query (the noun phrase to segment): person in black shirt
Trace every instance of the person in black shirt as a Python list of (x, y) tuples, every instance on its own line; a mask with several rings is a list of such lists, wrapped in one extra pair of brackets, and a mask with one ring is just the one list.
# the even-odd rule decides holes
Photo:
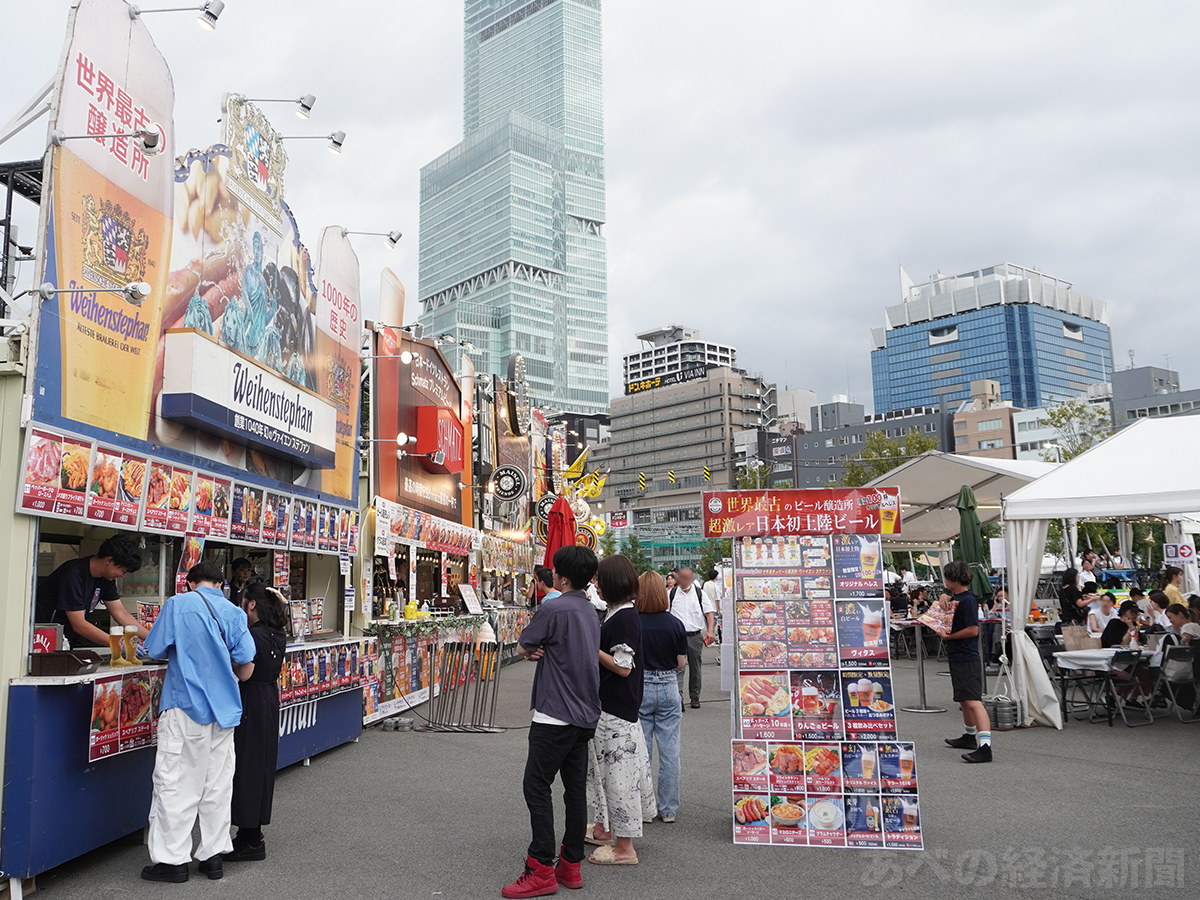
[(231, 818), (238, 831), (233, 840), (233, 851), (225, 854), (225, 862), (240, 862), (267, 858), (267, 845), (263, 839), (262, 826), (271, 824), (271, 807), (275, 794), (275, 769), (279, 759), (279, 675), (287, 645), (287, 637), (283, 630), (287, 620), (282, 594), (260, 581), (252, 581), (241, 590), (242, 604), (254, 643), (254, 674), (237, 685), (242, 697), (242, 720), (233, 733), (234, 757), (237, 761), (233, 774), (233, 796)]
[(64, 635), (71, 646), (77, 648), (86, 644), (108, 646), (108, 633), (91, 622), (88, 617), (100, 603), (104, 604), (114, 624), (137, 626), (139, 640), (145, 640), (149, 632), (123, 607), (114, 580), (139, 569), (142, 564), (142, 538), (137, 534), (121, 533), (103, 541), (95, 555), (66, 562), (52, 572), (37, 591), (35, 618), (36, 623), (57, 623), (63, 625)]
[(236, 605), (242, 606), (242, 593), (250, 582), (254, 574), (253, 566), (249, 559), (241, 556), (233, 560), (231, 566), (231, 573), (229, 583), (229, 600)]
[(1069, 568), (1063, 572), (1060, 583), (1059, 596), (1061, 613), (1060, 620), (1063, 627), (1071, 625), (1086, 625), (1089, 610), (1089, 606), (1077, 584), (1078, 574), (1075, 569)]
[(982, 701), (982, 683), (981, 660), (978, 644), (979, 626), (979, 601), (969, 588), (971, 577), (969, 565), (959, 559), (945, 565), (943, 578), (945, 585), (956, 603), (950, 628), (938, 631), (944, 641), (953, 689), (953, 699), (960, 704), (966, 732), (959, 738), (946, 739), (946, 743), (953, 747), (972, 751), (961, 756), (968, 763), (992, 762), (990, 719)]
[(634, 604), (638, 588), (637, 572), (628, 558), (618, 555), (601, 560), (597, 574), (597, 587), (609, 610), (601, 629), (599, 658), (601, 716), (589, 748), (588, 795), (596, 813), (588, 842), (601, 845), (588, 859), (595, 864), (632, 865), (638, 862), (632, 839), (642, 836), (642, 824), (656, 815), (655, 797), (649, 773), (648, 758), (639, 713), (643, 695), (643, 649), (641, 621)]
[(659, 761), (656, 794), (657, 817), (667, 824), (674, 823), (680, 803), (679, 791), (680, 771), (680, 729), (683, 715), (678, 694), (676, 673), (687, 665), (687, 633), (681, 621), (669, 612), (669, 601), (663, 577), (658, 572), (648, 571), (640, 576), (636, 607), (641, 618), (644, 671), (643, 698), (639, 713), (649, 760), (652, 746), (657, 743)]

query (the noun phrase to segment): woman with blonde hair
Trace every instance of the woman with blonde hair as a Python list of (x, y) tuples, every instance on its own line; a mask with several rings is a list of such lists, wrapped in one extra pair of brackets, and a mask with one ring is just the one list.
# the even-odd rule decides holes
[(657, 804), (658, 816), (664, 823), (674, 823), (679, 806), (680, 755), (680, 729), (683, 714), (678, 693), (677, 671), (685, 667), (687, 660), (687, 641), (685, 629), (680, 620), (670, 613), (666, 586), (662, 577), (657, 572), (649, 571), (640, 576), (636, 605), (642, 624), (643, 659), (645, 664), (643, 697), (639, 713), (647, 750), (648, 763), (652, 761), (653, 747), (657, 744), (659, 761), (658, 765)]

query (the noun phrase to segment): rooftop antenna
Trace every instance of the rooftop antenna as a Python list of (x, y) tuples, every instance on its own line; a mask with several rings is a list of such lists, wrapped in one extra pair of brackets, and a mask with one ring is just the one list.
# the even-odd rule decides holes
[(1135, 366), (1135, 352), (1133, 349), (1129, 349), (1128, 352), (1130, 364), (1129, 367), (1132, 370)]
[(1170, 354), (1163, 354), (1164, 364), (1164, 368), (1169, 370), (1170, 362)]

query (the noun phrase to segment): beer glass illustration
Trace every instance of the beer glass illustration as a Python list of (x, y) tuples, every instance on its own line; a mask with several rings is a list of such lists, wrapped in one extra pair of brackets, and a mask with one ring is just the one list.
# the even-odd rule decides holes
[(878, 577), (878, 567), (880, 552), (880, 545), (869, 537), (859, 536), (860, 575), (861, 579), (874, 579)]
[(899, 755), (899, 759), (900, 773), (903, 778), (907, 779), (912, 777), (914, 766), (914, 750), (911, 748), (901, 748)]
[(882, 631), (882, 607), (872, 607), (863, 605), (862, 623), (864, 643), (864, 647), (879, 647)]
[(862, 777), (865, 779), (873, 779), (877, 761), (876, 752), (872, 749), (863, 748), (861, 755), (861, 765)]
[(914, 801), (904, 800), (902, 803), (902, 815), (903, 827), (905, 831), (916, 831), (919, 821), (918, 810), (918, 804)]

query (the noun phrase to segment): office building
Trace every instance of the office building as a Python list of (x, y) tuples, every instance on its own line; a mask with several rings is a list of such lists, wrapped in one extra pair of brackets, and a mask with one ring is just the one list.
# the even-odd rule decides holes
[(627, 393), (631, 393), (630, 386), (640, 386), (644, 389), (648, 381), (657, 386), (687, 380), (688, 374), (697, 378), (695, 370), (715, 366), (736, 367), (736, 350), (730, 346), (701, 340), (697, 329), (672, 325), (637, 334), (637, 338), (646, 346), (643, 350), (624, 356), (624, 381)]
[(957, 275), (935, 275), (926, 283), (914, 285), (901, 268), (901, 303), (886, 309), (884, 327), (872, 329), (872, 374), (875, 411), (885, 413), (908, 408), (948, 405), (951, 409), (971, 399), (970, 382), (986, 379), (998, 381), (1002, 399), (1021, 409), (1046, 406), (1083, 394), (1091, 384), (1107, 382), (1112, 374), (1112, 350), (1105, 303), (1075, 291), (1073, 284), (1032, 269), (1005, 263)]
[(814, 391), (801, 388), (781, 390), (777, 392), (777, 413), (781, 433), (790, 433), (794, 431), (804, 432), (808, 430), (812, 408), (817, 405), (817, 396)]
[(584, 414), (606, 413), (608, 394), (607, 272), (605, 236), (605, 168), (602, 99), (601, 13), (599, 0), (466, 0), (464, 52), (464, 140), (420, 170), (419, 321), (428, 336), (454, 338), (446, 347), (456, 364), (458, 344), (470, 343), (477, 372), (503, 375), (508, 356), (519, 351), (526, 361), (531, 397), (535, 405)]
[(918, 407), (867, 416), (863, 404), (850, 402), (845, 395), (835, 395), (830, 403), (812, 407), (809, 432), (795, 435), (793, 477), (796, 488), (812, 488), (825, 486), (844, 475), (846, 460), (859, 454), (869, 434), (879, 431), (887, 438), (903, 442), (906, 435), (913, 430), (923, 436), (937, 438), (937, 450), (953, 452), (952, 412), (935, 407)]
[(1200, 411), (1200, 389), (1181, 390), (1179, 376), (1176, 371), (1157, 367), (1138, 367), (1116, 372), (1112, 374), (1112, 403), (1114, 424), (1119, 429), (1125, 427), (1139, 419), (1194, 414)]
[[(687, 564), (694, 562), (701, 539), (701, 498), (705, 490), (729, 490), (736, 486), (737, 453), (734, 442), (747, 433), (752, 444), (757, 431), (775, 416), (774, 387), (758, 375), (723, 366), (698, 369), (699, 376), (689, 381), (644, 389), (612, 400), (610, 407), (610, 438), (594, 450), (589, 459), (602, 469), (612, 468), (601, 499), (605, 512), (615, 512), (627, 526), (615, 529), (618, 537), (637, 534), (657, 567), (664, 563)], [(711, 480), (703, 476), (707, 466)]]
[(999, 459), (1016, 459), (1013, 418), (1017, 412), (1012, 403), (1002, 400), (999, 383), (993, 380), (983, 379), (971, 383), (972, 399), (963, 402), (955, 412), (953, 418), (954, 440), (954, 452), (977, 457)]
[[(1049, 408), (1014, 411), (1012, 418), (1013, 437), (1016, 460), (1061, 461), (1061, 455), (1056, 449), (1062, 440), (1062, 434), (1051, 424)], [(1090, 385), (1087, 394), (1078, 398), (1103, 412), (1105, 423), (1111, 422), (1112, 384)], [(1197, 396), (1197, 409), (1200, 409), (1200, 396)]]

